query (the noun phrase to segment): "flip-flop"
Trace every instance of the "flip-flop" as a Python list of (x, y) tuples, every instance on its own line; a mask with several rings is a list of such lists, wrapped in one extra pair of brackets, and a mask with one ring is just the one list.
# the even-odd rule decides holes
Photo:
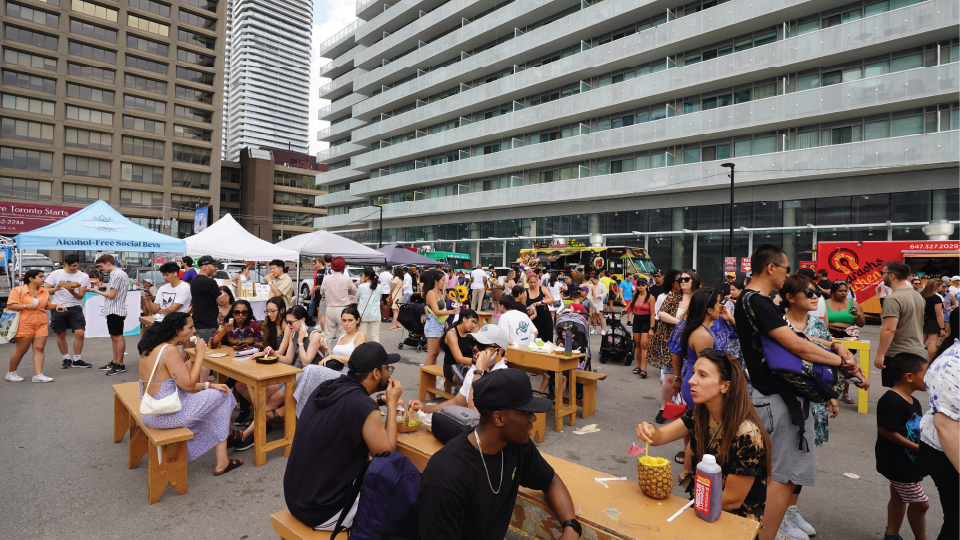
[(634, 374), (640, 375), (641, 371), (639, 367), (637, 367), (632, 370), (633, 375)]
[(648, 375), (646, 371), (645, 370), (641, 370), (639, 373), (640, 377), (645, 379)]
[(844, 394), (841, 396), (841, 400), (843, 403), (850, 404), (854, 404), (854, 400), (852, 398), (849, 394)]
[(675, 456), (675, 461), (680, 464), (684, 464), (685, 456), (685, 451), (679, 451)]
[(239, 459), (233, 460), (232, 458), (229, 462), (227, 467), (222, 471), (218, 473), (216, 472), (212, 473), (216, 476), (222, 475), (235, 469), (243, 465), (243, 460)]

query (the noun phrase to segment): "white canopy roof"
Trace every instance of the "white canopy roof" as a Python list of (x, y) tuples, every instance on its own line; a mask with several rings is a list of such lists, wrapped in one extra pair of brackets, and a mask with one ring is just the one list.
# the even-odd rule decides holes
[(381, 252), (325, 230), (321, 230), (303, 234), (279, 242), (276, 246), (294, 250), (304, 256), (317, 257), (330, 253), (335, 257), (340, 256), (347, 260), (354, 259), (385, 261), (385, 255)]
[(266, 261), (277, 259), (288, 261), (299, 261), (299, 255), (297, 251), (279, 246), (258, 238), (245, 229), (228, 213), (199, 233), (186, 238), (186, 254), (193, 256), (209, 255), (219, 259), (232, 259), (252, 261)]

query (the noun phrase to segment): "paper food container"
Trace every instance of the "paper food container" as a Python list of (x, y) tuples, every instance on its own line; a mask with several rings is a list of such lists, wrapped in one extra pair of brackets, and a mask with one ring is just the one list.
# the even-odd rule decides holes
[(410, 433), (418, 431), (423, 421), (417, 413), (413, 411), (401, 411), (397, 410), (397, 429), (399, 433)]
[(663, 458), (652, 456), (640, 456), (638, 459), (638, 481), (642, 492), (649, 497), (656, 499), (667, 499), (671, 493), (673, 486), (672, 469), (669, 461)]

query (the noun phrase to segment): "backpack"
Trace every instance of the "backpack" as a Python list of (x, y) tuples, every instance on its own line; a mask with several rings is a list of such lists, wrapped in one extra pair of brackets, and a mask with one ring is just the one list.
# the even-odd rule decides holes
[(360, 498), (350, 537), (353, 540), (417, 540), (420, 534), (417, 501), (417, 496), (421, 474), (408, 458), (397, 452), (384, 452), (373, 456), (348, 491), (343, 511), (329, 539), (334, 540), (339, 532), (343, 530), (342, 524), (358, 493)]
[[(775, 340), (761, 333), (756, 322), (756, 315), (752, 307), (751, 300), (757, 291), (746, 289), (742, 294), (742, 304), (753, 331), (751, 337), (751, 346), (762, 355), (762, 362), (766, 364), (774, 375), (785, 381), (798, 397), (805, 398), (814, 403), (824, 403), (839, 396), (843, 385), (843, 378), (839, 376), (837, 368), (802, 359), (785, 348)], [(805, 335), (798, 333), (799, 338), (808, 339)]]

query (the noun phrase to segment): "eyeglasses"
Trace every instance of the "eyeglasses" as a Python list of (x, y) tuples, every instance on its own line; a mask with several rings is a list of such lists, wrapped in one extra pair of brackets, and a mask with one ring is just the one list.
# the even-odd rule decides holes
[(250, 313), (249, 310), (233, 310), (233, 312), (232, 313), (236, 315), (247, 315)]
[(821, 297), (822, 295), (821, 291), (818, 289), (814, 289), (808, 288), (801, 291), (800, 292), (804, 293), (808, 298)]
[(383, 366), (379, 369), (383, 370), (385, 369), (386, 370), (388, 375), (392, 375), (394, 372), (395, 367), (393, 366)]
[(642, 287), (646, 287), (648, 283), (638, 282), (638, 286)]
[(693, 278), (689, 277), (680, 277), (676, 279), (678, 283), (684, 283), (691, 282)]
[(847, 284), (847, 282), (842, 280), (838, 280), (833, 282), (835, 284)]
[(769, 263), (779, 268), (785, 268), (787, 274), (791, 274), (792, 273), (791, 270), (792, 270), (791, 266), (784, 266), (774, 263)]
[(265, 310), (265, 313), (271, 314), (275, 314), (279, 312), (279, 310), (275, 309), (271, 310)]
[(915, 281), (914, 280), (913, 285), (919, 285), (922, 283), (919, 281)]

